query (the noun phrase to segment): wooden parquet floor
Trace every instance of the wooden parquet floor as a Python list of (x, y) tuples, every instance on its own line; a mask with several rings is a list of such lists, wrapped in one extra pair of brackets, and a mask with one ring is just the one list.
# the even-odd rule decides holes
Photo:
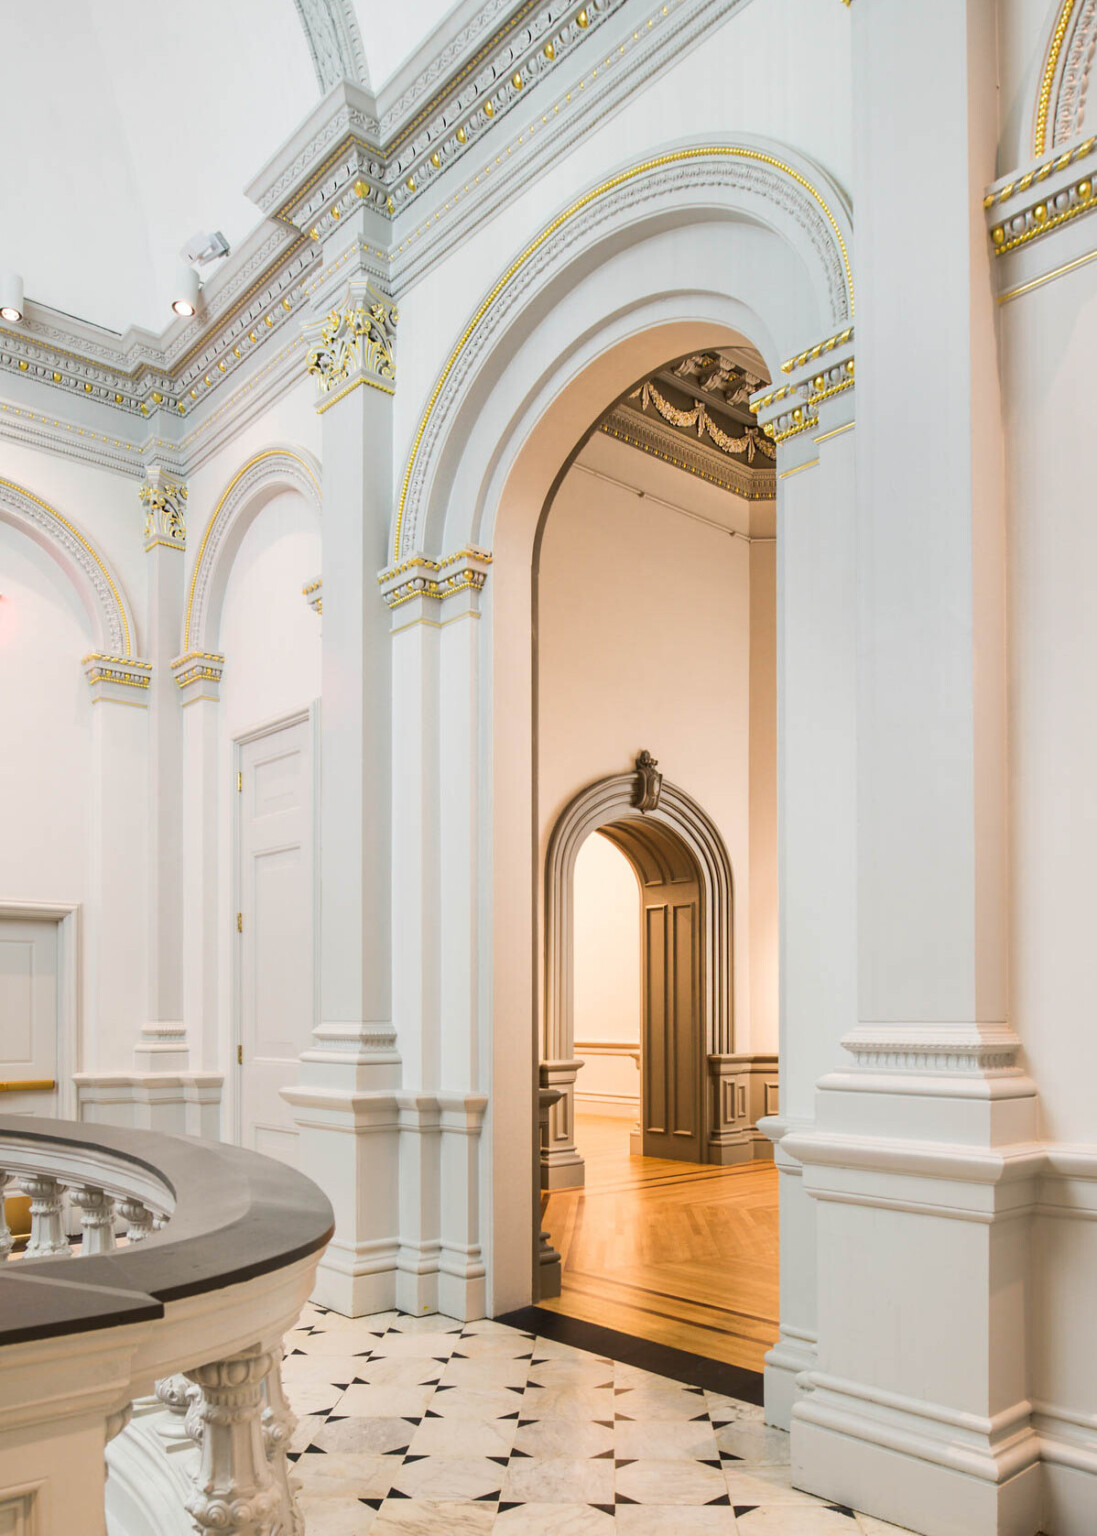
[(629, 1121), (581, 1115), (577, 1120), (577, 1143), (586, 1161), (586, 1187), (543, 1194), (543, 1223), (563, 1261), (562, 1295), (539, 1305), (639, 1337), (758, 1371), (778, 1332), (778, 1178), (771, 1162), (757, 1162), (728, 1168), (629, 1156)]

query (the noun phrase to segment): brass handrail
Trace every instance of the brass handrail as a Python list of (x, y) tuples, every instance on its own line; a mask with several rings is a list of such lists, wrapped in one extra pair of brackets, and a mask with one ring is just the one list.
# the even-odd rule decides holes
[(41, 1080), (21, 1080), (0, 1082), (0, 1093), (39, 1091), (54, 1091), (57, 1085), (55, 1080), (39, 1079)]

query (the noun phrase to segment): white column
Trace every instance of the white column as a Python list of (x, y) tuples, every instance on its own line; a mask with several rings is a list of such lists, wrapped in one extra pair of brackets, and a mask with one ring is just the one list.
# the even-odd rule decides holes
[[(358, 1315), (392, 1306), (397, 1291), (398, 1096), (401, 1076), (391, 1001), (391, 826), (390, 661), (387, 614), (377, 592), (377, 572), (385, 561), (392, 496), (392, 417), (395, 311), (372, 279), (342, 262), (338, 293), (327, 287), (316, 298), (317, 321), (306, 328), (323, 432), (323, 610), (320, 796), (321, 843), (320, 1016), (313, 1049), (303, 1053), (298, 1086), (284, 1091), (300, 1130), (301, 1167), (328, 1193), (336, 1213), (336, 1233), (319, 1266), (315, 1298), (345, 1315)], [(357, 227), (361, 213), (334, 227), (324, 255), (331, 261)]]
[[(793, 1411), (793, 1480), (800, 1486), (909, 1528), (959, 1536), (1028, 1536), (1040, 1526), (1038, 1442), (1031, 1425), (1027, 1357), (1028, 1217), (1034, 1198), (1035, 1089), (1017, 1065), (1018, 1043), (1006, 1020), (1005, 656), (1002, 449), (989, 247), (982, 219), (982, 188), (993, 178), (997, 126), (994, 0), (853, 0), (858, 406), (858, 1016), (844, 1040), (852, 1062), (821, 1080), (814, 1129), (789, 1133), (782, 1147), (802, 1162), (804, 1187), (817, 1203), (818, 1363)], [(932, 244), (909, 221), (915, 208), (932, 209)]]
[(787, 1131), (814, 1123), (816, 1082), (841, 1054), (840, 1043), (856, 1013), (857, 802), (856, 797), (857, 588), (854, 335), (852, 329), (815, 340), (776, 382), (753, 399), (760, 424), (778, 444), (777, 635), (781, 1114), (761, 1122), (773, 1140), (780, 1187), (781, 1296), (779, 1340), (766, 1357), (765, 1392), (768, 1421), (789, 1429), (799, 1374), (816, 1364), (817, 1324), (814, 1205), (804, 1193), (801, 1165), (779, 1145)]
[(149, 695), (151, 666), (146, 662), (92, 654), (83, 664), (92, 694), (92, 738), (91, 899), (85, 951), (88, 974), (89, 1015), (84, 1022), (83, 1070), (99, 1074), (129, 1069), (145, 1021), (147, 1000), (148, 806)]
[(182, 985), (183, 1021), (192, 1064), (211, 1072), (221, 1067), (217, 1024), (218, 992), (218, 922), (228, 918), (219, 909), (217, 869), (219, 820), (217, 786), (219, 713), (219, 685), (225, 658), (217, 654), (189, 653), (175, 659), (172, 669), (182, 708), (182, 776), (181, 819), (184, 854), (182, 870)]
[[(146, 510), (144, 537), (147, 583), (147, 648), (153, 671), (150, 690), (149, 787), (149, 835), (150, 887), (148, 908), (149, 998), (143, 1037), (135, 1049), (135, 1066), (148, 1073), (179, 1073), (188, 1067), (188, 1047), (183, 1024), (182, 936), (182, 899), (183, 829), (179, 811), (182, 800), (182, 719), (179, 692), (170, 670), (182, 628), (187, 486), (159, 465), (151, 466), (140, 494)], [(183, 1123), (170, 1129), (188, 1129)]]

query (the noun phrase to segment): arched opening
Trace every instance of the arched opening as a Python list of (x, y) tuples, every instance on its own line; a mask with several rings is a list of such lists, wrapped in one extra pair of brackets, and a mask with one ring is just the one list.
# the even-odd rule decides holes
[[(543, 866), (543, 966), (540, 1064), (542, 1231), (538, 1273), (541, 1302), (570, 1316), (759, 1371), (777, 1332), (776, 1178), (759, 1121), (777, 1108), (775, 535), (773, 457), (749, 410), (749, 396), (770, 381), (762, 357), (743, 342), (689, 352), (650, 369), (615, 401), (590, 401), (594, 421), (566, 462), (544, 507), (534, 572), (536, 625), (534, 782)], [(632, 873), (632, 904), (597, 845)], [(575, 593), (574, 570), (597, 570), (597, 586)], [(578, 928), (585, 915), (599, 935), (593, 944)], [(592, 779), (600, 763), (632, 768)], [(597, 1006), (615, 1021), (602, 1029)], [(591, 876), (600, 857), (602, 889)], [(623, 941), (630, 910), (635, 933)]]

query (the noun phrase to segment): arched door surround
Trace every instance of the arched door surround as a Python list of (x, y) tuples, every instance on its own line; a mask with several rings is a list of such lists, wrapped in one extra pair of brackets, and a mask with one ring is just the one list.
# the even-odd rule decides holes
[(635, 771), (598, 780), (579, 793), (559, 816), (548, 846), (545, 879), (542, 1056), (539, 1077), (544, 1097), (560, 1094), (542, 1121), (541, 1186), (548, 1189), (570, 1187), (583, 1183), (583, 1164), (574, 1138), (574, 1093), (579, 1066), (574, 1047), (574, 868), (580, 847), (594, 831), (608, 836), (631, 861), (642, 884), (665, 885), (696, 879), (698, 890), (698, 936), (699, 1008), (703, 1049), (701, 1159), (729, 1164), (755, 1157), (755, 1059), (735, 1054), (732, 1001), (733, 953), (733, 884), (731, 864), (721, 835), (704, 810), (682, 788), (664, 779), (652, 787), (652, 775), (642, 756)]

